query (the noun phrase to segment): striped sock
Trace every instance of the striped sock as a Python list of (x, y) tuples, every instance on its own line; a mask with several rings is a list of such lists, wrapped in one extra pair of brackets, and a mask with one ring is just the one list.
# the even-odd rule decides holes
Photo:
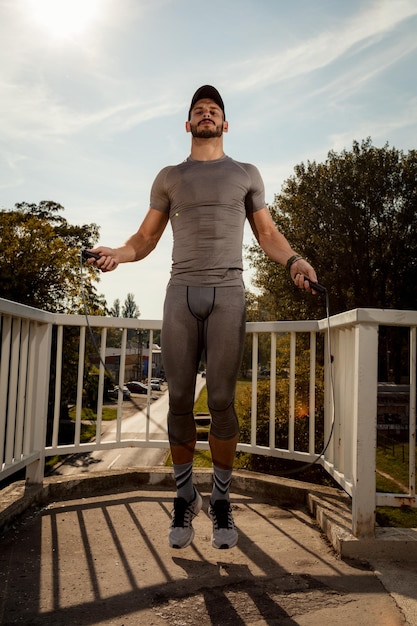
[(220, 469), (213, 465), (213, 488), (210, 500), (213, 505), (216, 500), (229, 500), (229, 489), (232, 477), (232, 469), (226, 470)]
[(183, 497), (187, 502), (191, 502), (193, 500), (195, 493), (192, 479), (194, 474), (192, 472), (193, 468), (193, 462), (178, 465), (174, 464), (173, 467), (177, 491), (177, 497)]

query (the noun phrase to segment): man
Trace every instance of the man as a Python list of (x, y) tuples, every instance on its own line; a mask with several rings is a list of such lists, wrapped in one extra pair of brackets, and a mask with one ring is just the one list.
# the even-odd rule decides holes
[(242, 252), (244, 224), (247, 218), (259, 245), (271, 259), (287, 266), (294, 282), (301, 289), (311, 290), (306, 277), (317, 283), (316, 274), (311, 265), (293, 250), (286, 239), (277, 229), (265, 204), (263, 181), (254, 165), (240, 163), (225, 155), (223, 148), (223, 134), (228, 131), (224, 103), (218, 91), (210, 85), (203, 85), (193, 96), (185, 129), (192, 135), (190, 156), (181, 164), (165, 167), (157, 176), (152, 186), (149, 210), (138, 230), (124, 245), (116, 249), (98, 247), (94, 250), (101, 258), (94, 263), (103, 271), (112, 271), (121, 263), (141, 260), (155, 248), (167, 224), (171, 222), (174, 237), (171, 276), (165, 299), (161, 343), (164, 367), (169, 389), (168, 431), (177, 491), (169, 534), (170, 547), (183, 548), (189, 545), (194, 537), (192, 521), (202, 508), (202, 498), (193, 485), (193, 460), (196, 441), (196, 430), (193, 412), (196, 372), (204, 349), (206, 358), (206, 381), (211, 421), (209, 444), (213, 465), (213, 486), (209, 507), (209, 515), (213, 523), (212, 545), (216, 548), (230, 548), (237, 544), (238, 537), (231, 510), (229, 493), (239, 428), (234, 406), (234, 391), (241, 363), (245, 333), (245, 297), (242, 276)]

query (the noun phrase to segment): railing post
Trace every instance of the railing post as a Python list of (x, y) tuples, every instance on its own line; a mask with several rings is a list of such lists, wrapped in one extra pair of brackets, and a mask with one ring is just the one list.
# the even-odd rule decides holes
[(352, 480), (353, 484), (352, 503), (352, 529), (353, 535), (359, 538), (372, 538), (375, 534), (376, 480), (376, 437), (377, 415), (377, 373), (378, 351), (378, 324), (359, 324), (355, 329), (355, 357), (354, 364), (355, 370), (353, 378), (354, 382), (352, 426), (353, 430), (352, 443), (353, 447)]
[(40, 452), (37, 460), (27, 466), (26, 471), (26, 482), (42, 484), (44, 475), (46, 428), (47, 424), (51, 353), (52, 337), (52, 324), (35, 324), (35, 336), (30, 348), (29, 375), (28, 395), (25, 410), (31, 414), (32, 438), (32, 450)]

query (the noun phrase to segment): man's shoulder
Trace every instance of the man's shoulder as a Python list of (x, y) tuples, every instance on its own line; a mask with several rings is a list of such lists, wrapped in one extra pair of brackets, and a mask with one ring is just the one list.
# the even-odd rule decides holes
[(239, 161), (230, 157), (228, 157), (229, 160), (231, 164), (232, 164), (236, 167), (242, 170), (248, 175), (252, 177), (253, 176), (259, 176), (259, 170), (254, 164), (246, 162)]
[(171, 165), (164, 166), (157, 174), (155, 178), (154, 183), (159, 184), (163, 183), (172, 178), (170, 177), (174, 176), (179, 170), (183, 164), (183, 161), (182, 163)]
[(178, 164), (173, 164), (164, 166), (160, 171), (159, 174), (165, 174), (177, 169), (178, 168), (184, 163), (180, 163)]
[(189, 163), (188, 159), (184, 159), (184, 160), (176, 164), (172, 164), (164, 166), (161, 170), (160, 169), (159, 175), (164, 175), (164, 176), (168, 175), (172, 173), (173, 174), (189, 167)]

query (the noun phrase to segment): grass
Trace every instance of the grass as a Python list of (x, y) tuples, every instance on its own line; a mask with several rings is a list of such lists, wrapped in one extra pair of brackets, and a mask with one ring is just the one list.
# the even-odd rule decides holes
[[(209, 413), (209, 410), (207, 402), (207, 389), (205, 385), (201, 391), (194, 405), (194, 413)], [(248, 387), (251, 387), (251, 381), (239, 380), (236, 385), (235, 397), (238, 402), (239, 398), (239, 394)]]
[[(194, 457), (194, 467), (199, 468), (210, 468), (212, 465), (211, 459), (211, 455), (209, 451), (197, 450), (196, 449)], [(166, 462), (166, 466), (172, 467), (172, 457), (169, 453)]]
[[(376, 463), (377, 469), (376, 482), (377, 492), (400, 494), (408, 492), (409, 470), (409, 444), (405, 442), (397, 442), (392, 440), (389, 445), (380, 446), (377, 448)], [(406, 506), (400, 507), (377, 507), (376, 514), (376, 520), (379, 525), (384, 527), (417, 528), (417, 509)], [(383, 472), (383, 475), (377, 472)]]
[(377, 507), (376, 514), (376, 520), (379, 525), (383, 527), (412, 528), (417, 528), (417, 510), (407, 506), (403, 506), (399, 507)]
[[(409, 443), (393, 442), (390, 446), (378, 446), (377, 451), (376, 466), (378, 470), (391, 477), (394, 480), (390, 481), (380, 476), (377, 477), (377, 491), (384, 491), (404, 493), (408, 492), (409, 468)], [(379, 481), (383, 482), (383, 488), (379, 489)], [(405, 486), (401, 489), (399, 483)], [(387, 489), (387, 483), (390, 488)]]
[[(117, 408), (103, 407), (102, 412), (102, 421), (108, 421), (115, 420), (117, 416)], [(97, 415), (92, 409), (88, 408), (82, 408), (81, 417), (82, 420), (85, 421), (89, 420), (94, 421), (97, 419)], [(70, 419), (75, 420), (76, 414), (76, 408), (72, 407), (69, 411), (69, 415)]]
[(206, 386), (204, 386), (201, 391), (194, 405), (194, 413), (209, 413), (209, 411), (207, 403), (207, 390)]

